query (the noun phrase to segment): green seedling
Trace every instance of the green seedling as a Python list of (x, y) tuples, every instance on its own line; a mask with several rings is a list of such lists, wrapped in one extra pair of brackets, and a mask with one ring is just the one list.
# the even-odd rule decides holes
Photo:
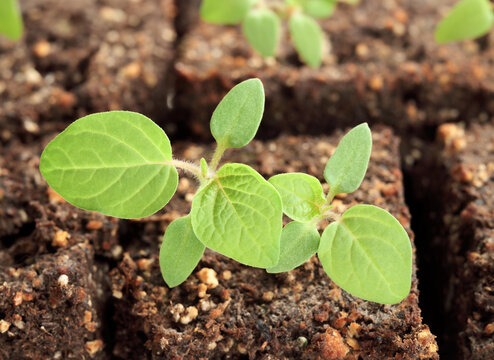
[(439, 24), (435, 32), (435, 38), (438, 43), (446, 43), (476, 38), (487, 34), (494, 24), (494, 5), (488, 0), (460, 0)]
[[(353, 294), (369, 300), (385, 303), (399, 302), (409, 293), (411, 274), (411, 249), (408, 237), (402, 226), (387, 211), (368, 205), (356, 205), (340, 216), (332, 213), (330, 203), (335, 195), (357, 189), (365, 174), (371, 148), (370, 131), (366, 124), (356, 127), (345, 136), (327, 165), (324, 175), (330, 186), (329, 195), (325, 195), (318, 180), (306, 174), (280, 174), (267, 181), (251, 167), (237, 163), (229, 163), (217, 168), (225, 149), (243, 147), (252, 140), (259, 126), (264, 110), (264, 89), (259, 79), (250, 79), (234, 87), (223, 99), (213, 113), (210, 128), (218, 146), (209, 163), (203, 158), (196, 164), (172, 158), (171, 144), (165, 133), (147, 117), (133, 112), (115, 111), (90, 115), (75, 121), (46, 146), (40, 161), (40, 171), (50, 186), (70, 203), (80, 208), (122, 218), (138, 218), (150, 215), (162, 208), (176, 192), (179, 168), (195, 176), (200, 186), (193, 198), (190, 214), (172, 222), (166, 230), (159, 257), (163, 278), (170, 287), (177, 286), (187, 279), (197, 265), (207, 247), (246, 265), (267, 269), (271, 273), (288, 271), (303, 263), (317, 252), (326, 271), (336, 283)], [(320, 236), (316, 224), (327, 217), (334, 220)], [(282, 212), (294, 220), (282, 229)]]
[[(242, 24), (243, 33), (251, 46), (263, 57), (274, 57), (280, 39), (282, 19), (287, 19), (289, 31), (295, 48), (303, 61), (310, 66), (315, 68), (320, 66), (322, 61), (323, 38), (323, 32), (316, 19), (322, 19), (330, 17), (334, 10), (338, 0), (216, 0), (203, 0), (200, 11), (202, 19), (210, 23), (222, 25), (231, 25)], [(339, 0), (354, 4), (359, 0)]]
[(19, 39), (22, 35), (23, 26), (22, 19), (19, 9), (18, 4), (16, 0), (0, 0), (0, 34), (1, 34), (14, 41)]

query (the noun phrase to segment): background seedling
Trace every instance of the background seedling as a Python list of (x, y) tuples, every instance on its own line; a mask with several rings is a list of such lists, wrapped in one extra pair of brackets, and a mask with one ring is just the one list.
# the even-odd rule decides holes
[(0, 0), (0, 34), (1, 34), (14, 41), (19, 39), (22, 35), (23, 26), (22, 19), (19, 9), (18, 4), (16, 0)]
[[(302, 60), (311, 67), (319, 67), (322, 61), (323, 38), (323, 31), (315, 19), (323, 19), (331, 16), (338, 0), (232, 0), (228, 1), (220, 0), (203, 0), (200, 11), (202, 19), (213, 24), (228, 25), (242, 24), (243, 33), (251, 46), (263, 57), (274, 57), (279, 40), (282, 26), (281, 19), (287, 19), (290, 33), (294, 46)], [(347, 0), (343, 2), (355, 4), (359, 0)]]
[[(207, 247), (247, 265), (266, 269), (273, 273), (290, 270), (306, 261), (317, 252), (328, 275), (344, 289), (365, 299), (385, 303), (399, 302), (409, 293), (411, 278), (411, 246), (404, 228), (387, 211), (368, 205), (357, 205), (340, 216), (332, 212), (330, 203), (336, 194), (357, 190), (365, 174), (371, 150), (370, 131), (366, 123), (356, 127), (345, 136), (326, 166), (324, 175), (330, 186), (329, 194), (325, 195), (319, 180), (305, 174), (280, 174), (267, 181), (252, 168), (243, 164), (229, 163), (217, 168), (225, 149), (243, 147), (251, 141), (258, 129), (264, 111), (264, 93), (262, 83), (256, 78), (238, 84), (226, 95), (214, 111), (211, 121), (211, 131), (218, 145), (209, 165), (203, 157), (198, 165), (173, 158), (171, 146), (166, 134), (147, 117), (133, 112), (115, 111), (90, 115), (76, 121), (49, 143), (41, 156), (40, 171), (50, 186), (70, 203), (84, 209), (122, 218), (136, 218), (148, 216), (159, 210), (171, 199), (177, 188), (179, 168), (193, 174), (199, 182), (199, 188), (193, 199), (190, 214), (174, 221), (167, 227), (160, 253), (160, 267), (165, 282), (171, 287), (179, 285), (190, 275)], [(327, 218), (334, 220), (320, 236), (316, 227), (318, 222)], [(294, 220), (282, 229), (282, 211)]]
[(487, 34), (494, 24), (494, 5), (488, 0), (460, 0), (455, 6), (440, 23), (437, 28), (435, 34), (436, 41), (440, 43), (445, 43), (476, 38), (481, 36)]

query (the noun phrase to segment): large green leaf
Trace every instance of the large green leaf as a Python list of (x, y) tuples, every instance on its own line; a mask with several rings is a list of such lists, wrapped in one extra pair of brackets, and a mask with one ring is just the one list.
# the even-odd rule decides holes
[(334, 11), (336, 4), (336, 0), (305, 0), (302, 4), (305, 13), (316, 18), (326, 18), (330, 16)]
[(253, 9), (248, 14), (243, 23), (243, 32), (250, 45), (260, 53), (263, 57), (271, 57), (275, 55), (275, 53), (279, 38), (281, 23), (279, 17), (272, 11), (268, 9)]
[(372, 137), (368, 124), (364, 123), (357, 126), (351, 130), (343, 137), (334, 153), (327, 163), (324, 172), (324, 176), (327, 182), (330, 186), (330, 193), (334, 195), (342, 193), (349, 193), (355, 191), (360, 185), (365, 175), (370, 157), (372, 146)]
[(66, 200), (70, 203), (85, 210), (98, 211), (104, 214), (122, 218), (138, 218), (150, 215), (162, 208), (175, 193), (178, 182), (177, 170), (166, 162), (172, 159), (170, 142), (166, 135), (153, 121), (138, 113), (118, 111), (88, 115), (74, 122), (48, 144), (41, 157), (40, 171), (50, 186)]
[(281, 199), (275, 188), (253, 169), (245, 164), (227, 164), (220, 168), (211, 182), (201, 188), (193, 199), (191, 213), (194, 232), (204, 245), (220, 253), (230, 257), (244, 264), (256, 267), (267, 268), (277, 264), (279, 257), (280, 236), (282, 227), (282, 214)]
[(200, 14), (202, 19), (210, 23), (224, 25), (234, 25), (240, 23), (245, 17), (250, 9), (258, 0), (203, 0), (200, 9)]
[(302, 59), (310, 66), (315, 68), (320, 66), (322, 61), (322, 48), (323, 36), (322, 31), (318, 23), (312, 18), (302, 13), (297, 12), (292, 15), (289, 20), (289, 27), (292, 40), (297, 51)]
[(257, 131), (263, 115), (265, 98), (262, 82), (258, 79), (250, 79), (240, 83), (230, 90), (218, 105), (213, 113), (210, 125), (212, 135), (219, 144), (223, 144), (227, 147), (238, 148), (247, 145), (254, 137)]
[(445, 43), (478, 37), (487, 33), (494, 23), (494, 14), (492, 4), (489, 0), (461, 0), (440, 23), (435, 32), (435, 40), (440, 43)]
[(409, 293), (411, 284), (412, 264), (412, 250), (409, 238), (405, 230), (393, 216), (384, 210), (370, 205), (357, 205), (346, 211), (338, 222), (331, 223), (322, 234), (318, 255), (326, 273), (335, 283), (348, 292), (363, 299), (386, 304), (393, 304), (402, 301)]
[(321, 184), (315, 177), (301, 173), (291, 173), (287, 174), (282, 174), (271, 177), (269, 181), (278, 191), (282, 200), (283, 212), (292, 219), (301, 222), (309, 222), (322, 214), (321, 208), (326, 202)]
[(4, 35), (11, 40), (17, 40), (21, 37), (23, 29), (22, 17), (16, 0), (0, 0), (0, 34)]
[(175, 220), (167, 228), (160, 251), (159, 260), (162, 276), (169, 287), (174, 287), (180, 284), (187, 279), (199, 262), (204, 252), (205, 247), (197, 238), (194, 233), (189, 215)]
[(289, 271), (301, 265), (311, 258), (317, 251), (319, 246), (320, 236), (315, 226), (298, 222), (291, 222), (283, 228), (280, 243), (280, 258), (278, 264), (273, 267), (267, 269), (267, 273), (277, 273)]

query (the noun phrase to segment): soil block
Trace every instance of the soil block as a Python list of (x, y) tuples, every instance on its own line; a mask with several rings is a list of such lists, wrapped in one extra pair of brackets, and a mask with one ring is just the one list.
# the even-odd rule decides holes
[(86, 242), (59, 251), (55, 254), (40, 255), (30, 266), (6, 266), (5, 258), (9, 256), (4, 250), (0, 250), (1, 263), (0, 268), (0, 359), (5, 360), (30, 359), (105, 359), (104, 345), (102, 337), (102, 307), (105, 294), (101, 289), (100, 279), (103, 275), (104, 268), (95, 266), (93, 248)]
[[(381, 305), (356, 298), (343, 291), (328, 278), (316, 257), (294, 270), (283, 274), (267, 274), (264, 270), (248, 267), (208, 250), (191, 276), (180, 286), (169, 289), (161, 278), (158, 262), (158, 254), (164, 228), (174, 219), (188, 213), (195, 185), (193, 180), (181, 176), (178, 192), (164, 211), (155, 215), (155, 221), (166, 214), (167, 218), (146, 227), (149, 234), (155, 226), (154, 242), (145, 250), (141, 245), (141, 250), (127, 248), (122, 261), (111, 272), (112, 290), (115, 312), (115, 346), (112, 353), (118, 359), (218, 359), (222, 358), (277, 359), (438, 359), (436, 342), (427, 325), (423, 324), (418, 303), (417, 280), (414, 267), (412, 289), (408, 297), (398, 305)], [(283, 172), (306, 172), (321, 179), (325, 164), (334, 150), (343, 133), (339, 131), (331, 137), (296, 137), (284, 136), (268, 142), (253, 141), (244, 149), (227, 151), (225, 161), (249, 163), (267, 177)], [(343, 211), (350, 206), (362, 202), (377, 205), (390, 211), (407, 229), (411, 237), (409, 212), (404, 200), (398, 150), (399, 141), (389, 128), (377, 127), (373, 129), (374, 146), (368, 171), (362, 186), (353, 194), (338, 196), (334, 204), (338, 211)], [(211, 147), (185, 144), (175, 146), (175, 157), (196, 161), (205, 153), (211, 153)], [(139, 230), (145, 225), (141, 222), (128, 222), (130, 242), (140, 243)]]
[[(474, 124), (469, 127), (459, 124), (444, 124), (438, 127), (435, 151), (428, 148), (429, 155), (416, 169), (416, 179), (422, 179), (414, 189), (416, 201), (420, 201), (425, 210), (422, 222), (429, 221), (423, 239), (431, 244), (420, 265), (427, 269), (436, 269), (423, 274), (424, 282), (429, 283), (429, 300), (435, 299), (436, 318), (431, 325), (440, 335), (441, 355), (449, 359), (466, 359), (485, 360), (494, 358), (494, 142), (494, 122), (483, 124)], [(434, 174), (434, 179), (430, 180), (430, 174)]]
[(182, 131), (202, 137), (208, 136), (209, 117), (217, 103), (234, 84), (251, 77), (261, 77), (266, 89), (266, 113), (259, 135), (266, 138), (276, 136), (281, 132), (319, 134), (323, 131), (329, 134), (332, 129), (355, 125), (362, 122), (380, 122), (390, 125), (401, 135), (412, 129), (422, 133), (425, 127), (443, 122), (487, 117), (494, 112), (494, 73), (489, 71), (494, 50), (492, 37), (481, 40), (441, 46), (436, 44), (433, 38), (434, 29), (439, 21), (457, 0), (425, 1), (394, 1), (362, 0), (358, 5), (338, 4), (336, 12), (328, 19), (320, 22), (329, 40), (321, 69), (312, 69), (301, 64), (285, 29), (276, 59), (262, 59), (248, 46), (240, 27), (209, 25), (197, 19), (197, 25), (182, 38), (175, 67), (176, 115), (181, 121)]
[(25, 34), (21, 40), (14, 43), (0, 38), (0, 133), (0, 141), (6, 142), (15, 137), (19, 137), (27, 141), (54, 130), (61, 130), (73, 120), (92, 112), (118, 109), (137, 111), (159, 120), (166, 108), (165, 82), (167, 74), (174, 56), (174, 44), (176, 36), (174, 25), (176, 10), (174, 0), (93, 0), (71, 1), (43, 0), (25, 0), (20, 3), (25, 24)]

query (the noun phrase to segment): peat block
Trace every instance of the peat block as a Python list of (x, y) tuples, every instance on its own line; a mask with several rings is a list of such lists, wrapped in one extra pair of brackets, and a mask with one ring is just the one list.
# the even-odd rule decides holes
[(25, 35), (20, 41), (13, 43), (0, 38), (0, 133), (0, 141), (5, 142), (18, 136), (26, 141), (54, 130), (61, 130), (69, 123), (75, 119), (93, 112), (119, 109), (137, 111), (159, 120), (166, 107), (165, 87), (167, 74), (174, 56), (174, 44), (176, 36), (174, 25), (176, 8), (173, 0), (93, 0), (71, 1), (45, 0), (27, 0), (20, 3), (25, 24)]
[(55, 255), (48, 254), (37, 257), (32, 265), (7, 267), (4, 263), (5, 254), (4, 250), (0, 250), (2, 261), (0, 275), (0, 360), (37, 359), (105, 359), (104, 344), (102, 336), (102, 307), (105, 294), (101, 289), (101, 278), (105, 268), (95, 266), (93, 248), (86, 242), (58, 251)]
[[(436, 304), (441, 320), (442, 328), (434, 326), (441, 334), (442, 353), (449, 359), (466, 359), (485, 360), (494, 358), (494, 166), (494, 123), (468, 125), (444, 124), (438, 128), (436, 146), (432, 152), (429, 148), (428, 160), (420, 167), (416, 178), (418, 184), (428, 182), (426, 196), (430, 201), (421, 200), (429, 209), (424, 212), (429, 218), (430, 225), (428, 229), (431, 245), (430, 260), (439, 271), (425, 275), (436, 284)], [(421, 191), (418, 187), (415, 192)]]
[[(161, 278), (158, 262), (158, 253), (162, 238), (161, 228), (165, 228), (172, 219), (167, 219), (156, 225), (155, 243), (150, 247), (147, 255), (142, 251), (129, 251), (111, 273), (116, 329), (113, 356), (126, 359), (150, 358), (157, 359), (239, 358), (266, 359), (290, 358), (297, 359), (438, 359), (435, 337), (422, 322), (418, 301), (417, 282), (414, 265), (412, 289), (408, 297), (398, 305), (381, 305), (356, 298), (343, 291), (328, 278), (316, 257), (294, 270), (284, 274), (272, 275), (260, 269), (247, 267), (214, 252), (207, 251), (192, 275), (180, 286), (169, 289)], [(250, 164), (267, 177), (283, 172), (305, 172), (321, 179), (325, 163), (331, 155), (342, 135), (341, 131), (330, 137), (296, 137), (284, 136), (268, 142), (253, 141), (244, 149), (227, 151), (225, 160)], [(338, 212), (360, 202), (377, 205), (390, 211), (407, 228), (413, 243), (413, 235), (410, 230), (410, 215), (404, 200), (398, 150), (399, 141), (389, 128), (379, 127), (373, 130), (374, 146), (368, 171), (361, 188), (352, 194), (337, 197), (334, 204)], [(182, 177), (178, 192), (172, 201), (181, 200), (168, 213), (174, 218), (185, 215), (190, 209), (190, 199), (195, 187), (192, 180)], [(198, 161), (204, 153), (211, 153), (210, 146), (190, 145), (184, 144), (176, 146), (175, 157)]]
[[(493, 38), (441, 46), (435, 43), (433, 36), (437, 23), (456, 1), (452, 0), (430, 1), (394, 1), (362, 0), (358, 5), (338, 4), (335, 14), (320, 23), (328, 37), (331, 50), (326, 52), (321, 69), (312, 69), (301, 64), (289, 40), (286, 29), (276, 59), (263, 60), (248, 46), (240, 27), (209, 25), (200, 20), (182, 39), (175, 67), (175, 109), (182, 131), (203, 138), (208, 136), (209, 117), (217, 103), (234, 84), (251, 77), (261, 77), (266, 89), (266, 114), (259, 135), (266, 138), (275, 136), (281, 132), (319, 134), (323, 131), (329, 134), (332, 129), (354, 125), (365, 121), (385, 123), (393, 127), (398, 134), (405, 134), (411, 129), (422, 134), (426, 126), (433, 126), (446, 121), (486, 118), (494, 113), (494, 73), (489, 71), (494, 53)], [(198, 13), (192, 9), (183, 6), (184, 11)]]

